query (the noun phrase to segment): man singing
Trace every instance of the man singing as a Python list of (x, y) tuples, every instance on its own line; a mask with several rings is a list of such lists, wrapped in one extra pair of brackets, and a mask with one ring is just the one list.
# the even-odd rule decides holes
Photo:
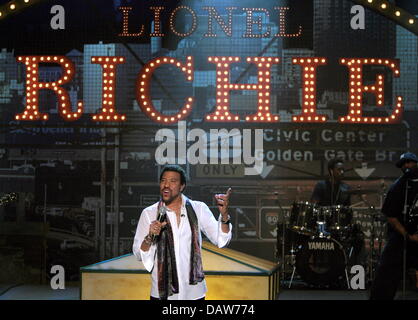
[(160, 178), (160, 201), (144, 209), (138, 223), (133, 245), (133, 253), (142, 262), (147, 270), (152, 273), (151, 299), (170, 300), (195, 300), (204, 299), (207, 291), (202, 264), (201, 251), (202, 238), (201, 231), (206, 235), (211, 242), (221, 248), (227, 245), (231, 239), (232, 229), (228, 212), (229, 199), (231, 192), (230, 187), (226, 194), (217, 194), (215, 197), (220, 214), (219, 219), (215, 219), (211, 211), (205, 203), (188, 199), (183, 193), (186, 186), (186, 176), (184, 171), (180, 166), (170, 165), (163, 168)]

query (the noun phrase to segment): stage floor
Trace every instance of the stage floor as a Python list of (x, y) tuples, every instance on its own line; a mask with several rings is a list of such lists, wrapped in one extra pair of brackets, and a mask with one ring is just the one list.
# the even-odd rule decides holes
[[(0, 284), (0, 300), (79, 300), (79, 287), (74, 286), (68, 287), (63, 290), (52, 290), (49, 286), (33, 285), (24, 285)], [(329, 290), (307, 289), (292, 289), (282, 288), (278, 297), (278, 300), (368, 300), (368, 290)], [(408, 291), (404, 300), (418, 300), (418, 291)], [(395, 300), (402, 300), (402, 292), (398, 292), (397, 299)]]

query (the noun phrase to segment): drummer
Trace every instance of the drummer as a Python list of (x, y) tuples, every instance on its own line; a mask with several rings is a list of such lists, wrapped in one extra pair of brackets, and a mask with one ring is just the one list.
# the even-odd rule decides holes
[(344, 177), (344, 160), (337, 158), (330, 160), (327, 165), (328, 169), (328, 179), (320, 181), (316, 184), (311, 198), (311, 202), (318, 204), (320, 206), (330, 206), (337, 205), (350, 206), (351, 204), (350, 194), (346, 192), (350, 190), (350, 186), (342, 182), (342, 180)]
[[(354, 224), (352, 220), (352, 212), (350, 208), (348, 208), (351, 204), (351, 195), (349, 191), (351, 187), (343, 182), (342, 181), (344, 177), (344, 161), (339, 158), (334, 158), (329, 161), (327, 165), (328, 171), (328, 176), (326, 180), (319, 181), (315, 186), (311, 199), (312, 202), (322, 207), (339, 205), (345, 207), (344, 209), (350, 209), (345, 211), (347, 218), (346, 222), (348, 226), (345, 236), (348, 236), (347, 245), (353, 248), (353, 251), (349, 258), (350, 258), (349, 264), (355, 264), (362, 263), (364, 259), (364, 235), (359, 224)], [(340, 235), (331, 233), (332, 236), (340, 240)]]

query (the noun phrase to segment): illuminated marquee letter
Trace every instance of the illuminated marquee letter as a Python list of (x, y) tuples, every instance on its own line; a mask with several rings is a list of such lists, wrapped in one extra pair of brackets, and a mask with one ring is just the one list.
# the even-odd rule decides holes
[(258, 68), (258, 84), (234, 84), (230, 83), (230, 63), (240, 61), (240, 57), (209, 57), (208, 61), (217, 65), (216, 72), (217, 72), (216, 83), (217, 90), (216, 91), (216, 111), (213, 113), (206, 116), (206, 121), (217, 122), (236, 122), (240, 120), (239, 115), (231, 114), (229, 110), (230, 108), (229, 91), (234, 90), (254, 90), (258, 92), (258, 112), (252, 115), (246, 116), (246, 121), (251, 122), (275, 122), (279, 120), (279, 116), (272, 116), (270, 113), (270, 72), (272, 64), (276, 64), (279, 63), (279, 58), (271, 57), (247, 57), (247, 62), (256, 64)]
[[(83, 110), (82, 102), (78, 102), (78, 107), (76, 112), (72, 111), (70, 98), (66, 89), (61, 86), (67, 83), (72, 79), (74, 72), (74, 66), (70, 59), (64, 56), (20, 56), (16, 58), (20, 62), (25, 63), (26, 67), (26, 110), (22, 113), (15, 116), (15, 120), (48, 120), (48, 114), (41, 113), (39, 110), (39, 90), (44, 89), (48, 89), (54, 91), (58, 99), (58, 109), (61, 116), (63, 118), (70, 121), (79, 119), (81, 117)], [(39, 63), (51, 63), (58, 64), (63, 68), (62, 77), (56, 81), (50, 82), (39, 82)]]
[[(180, 6), (173, 10), (173, 11), (170, 16), (169, 23), (171, 31), (176, 35), (180, 37), (186, 37), (191, 35), (195, 30), (197, 26), (197, 17), (195, 13), (190, 7), (186, 6)], [(189, 31), (185, 33), (180, 33), (174, 29), (174, 26), (175, 16), (180, 9), (185, 9), (190, 12), (191, 15), (193, 20), (192, 25)]]
[(339, 122), (346, 123), (346, 122), (361, 123), (398, 123), (401, 119), (403, 108), (402, 99), (401, 95), (396, 97), (397, 103), (391, 115), (387, 117), (362, 117), (362, 97), (364, 92), (374, 93), (376, 99), (376, 106), (383, 106), (384, 102), (384, 78), (382, 74), (378, 74), (375, 84), (369, 85), (363, 85), (362, 80), (362, 75), (363, 65), (381, 65), (389, 67), (394, 73), (394, 77), (399, 77), (399, 61), (394, 59), (382, 59), (374, 58), (358, 59), (344, 58), (340, 60), (341, 64), (346, 65), (349, 69), (349, 110), (348, 115), (339, 118)]
[(299, 37), (302, 33), (302, 26), (299, 26), (299, 29), (297, 33), (290, 34), (286, 34), (286, 29), (285, 31), (286, 22), (285, 24), (286, 18), (285, 20), (286, 11), (290, 9), (289, 7), (274, 7), (274, 9), (279, 11), (279, 33), (276, 34), (275, 37)]
[(270, 37), (270, 32), (271, 28), (267, 26), (267, 31), (263, 34), (253, 34), (253, 24), (257, 24), (260, 31), (262, 30), (262, 17), (258, 15), (257, 20), (253, 20), (253, 12), (257, 11), (260, 12), (264, 12), (266, 16), (266, 21), (269, 21), (269, 13), (267, 9), (261, 8), (243, 8), (244, 11), (246, 11), (246, 31), (243, 37), (248, 38), (257, 38)]
[(208, 10), (208, 32), (204, 34), (204, 37), (217, 37), (217, 34), (213, 32), (213, 17), (216, 20), (226, 35), (230, 37), (232, 36), (232, 11), (237, 9), (237, 7), (227, 7), (226, 10), (228, 10), (228, 21), (226, 25), (222, 18), (221, 16), (220, 16), (215, 8), (216, 7), (208, 6), (207, 7), (203, 7), (204, 10)]
[(144, 31), (144, 25), (141, 26), (141, 29), (139, 33), (129, 33), (129, 13), (132, 9), (132, 7), (119, 7), (118, 9), (122, 11), (123, 15), (123, 26), (122, 33), (119, 34), (119, 36), (132, 37), (139, 37), (143, 35)]
[(292, 60), (293, 64), (297, 64), (301, 66), (302, 72), (302, 115), (292, 117), (292, 122), (323, 122), (327, 120), (327, 115), (318, 115), (316, 112), (316, 71), (318, 65), (326, 65), (326, 58), (313, 57), (311, 58), (293, 58)]
[(165, 35), (166, 34), (162, 33), (161, 29), (160, 12), (166, 8), (164, 7), (150, 7), (150, 9), (154, 11), (154, 29), (152, 33), (151, 32), (150, 37), (164, 37)]
[(116, 65), (124, 63), (124, 58), (122, 57), (96, 56), (91, 57), (91, 62), (95, 64), (100, 64), (103, 70), (102, 85), (102, 109), (101, 113), (92, 116), (93, 121), (112, 121), (117, 122), (126, 120), (126, 115), (121, 115), (116, 113), (114, 104), (115, 100), (115, 89)]
[(175, 123), (186, 118), (190, 113), (192, 109), (193, 100), (192, 96), (187, 98), (187, 102), (179, 112), (175, 115), (166, 116), (157, 111), (153, 105), (150, 96), (151, 77), (156, 68), (164, 64), (172, 65), (178, 67), (182, 72), (186, 74), (188, 82), (193, 80), (193, 58), (189, 55), (185, 64), (171, 57), (162, 57), (156, 58), (148, 62), (142, 69), (138, 76), (137, 85), (137, 101), (142, 111), (150, 118), (154, 121), (159, 123), (170, 124)]

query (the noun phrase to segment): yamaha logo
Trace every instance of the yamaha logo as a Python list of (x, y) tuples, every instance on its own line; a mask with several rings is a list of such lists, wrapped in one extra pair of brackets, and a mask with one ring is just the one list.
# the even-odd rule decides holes
[(332, 242), (308, 242), (309, 251), (310, 250), (335, 250), (334, 243)]

